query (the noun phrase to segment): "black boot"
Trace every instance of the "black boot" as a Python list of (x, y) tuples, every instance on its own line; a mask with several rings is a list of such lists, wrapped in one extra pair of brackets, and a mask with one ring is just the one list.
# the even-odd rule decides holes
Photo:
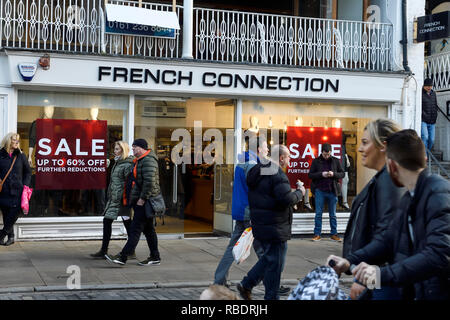
[(5, 246), (9, 246), (15, 243), (14, 239), (14, 235), (8, 235), (8, 239), (4, 244)]
[(4, 245), (5, 241), (4, 240), (6, 236), (6, 231), (5, 233), (2, 229), (2, 231), (0, 231), (0, 245)]
[(90, 254), (91, 257), (95, 258), (99, 258), (106, 259), (105, 256), (107, 253), (107, 251), (99, 250), (99, 251), (93, 254)]

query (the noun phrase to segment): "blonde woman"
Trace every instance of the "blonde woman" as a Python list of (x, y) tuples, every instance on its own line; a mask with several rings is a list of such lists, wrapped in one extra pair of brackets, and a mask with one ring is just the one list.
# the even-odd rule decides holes
[[(3, 218), (3, 228), (0, 232), (0, 244), (8, 246), (14, 243), (14, 225), (21, 211), (21, 199), (24, 186), (30, 186), (31, 178), (31, 170), (26, 157), (22, 152), (19, 146), (20, 135), (16, 133), (8, 133), (3, 139), (0, 146), (0, 177), (2, 186), (0, 194), (0, 208)], [(6, 242), (4, 240), (7, 235), (8, 238)]]
[[(406, 190), (395, 186), (390, 177), (386, 167), (385, 153), (386, 153), (386, 139), (401, 129), (396, 123), (388, 119), (378, 119), (371, 122), (365, 127), (358, 150), (361, 156), (361, 162), (364, 167), (376, 170), (376, 174), (356, 197), (352, 204), (351, 213), (344, 237), (343, 248), (343, 257), (346, 258), (354, 252), (365, 247), (371, 242), (375, 235), (382, 232), (387, 226), (402, 196)], [(395, 288), (385, 287), (381, 289), (372, 291), (372, 300), (390, 300), (399, 298), (399, 291)], [(364, 289), (361, 285), (355, 283), (352, 287), (351, 295), (353, 299), (357, 298)], [(379, 261), (380, 265), (388, 261)], [(332, 255), (329, 259), (334, 259)]]
[(128, 144), (124, 141), (117, 141), (114, 145), (114, 163), (111, 172), (111, 178), (107, 193), (107, 202), (104, 210), (103, 229), (103, 236), (102, 247), (97, 253), (91, 254), (91, 257), (104, 259), (107, 253), (112, 231), (112, 222), (122, 215), (123, 222), (128, 234), (131, 222), (130, 219), (131, 208), (123, 206), (123, 195), (125, 182), (128, 175), (132, 170), (134, 164), (133, 161), (134, 157), (129, 155), (130, 149)]

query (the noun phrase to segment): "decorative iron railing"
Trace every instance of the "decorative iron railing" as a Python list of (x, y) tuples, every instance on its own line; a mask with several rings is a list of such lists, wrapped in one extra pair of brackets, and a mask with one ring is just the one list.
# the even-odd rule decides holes
[[(150, 38), (138, 36), (112, 35), (104, 33), (104, 0), (0, 0), (0, 47), (6, 47), (24, 49), (51, 50), (76, 53), (103, 53), (115, 55), (163, 57), (172, 58), (181, 56), (178, 31), (175, 39)], [(143, 8), (166, 11), (172, 10), (172, 5), (142, 3)], [(133, 6), (140, 6), (137, 1), (110, 0), (109, 3)], [(177, 13), (180, 18), (182, 14), (182, 7), (177, 6)]]
[(371, 70), (378, 71), (391, 71), (393, 67), (392, 58), (393, 26), (388, 24), (309, 18), (207, 9), (201, 8), (194, 8), (195, 29), (195, 59), (205, 60), (299, 66)]
[[(193, 58), (198, 60), (299, 66), (374, 71), (393, 71), (392, 49), (393, 43), (393, 25), (376, 23), (310, 18), (194, 8), (194, 34), (185, 36), (192, 36), (194, 40)], [(174, 58), (181, 58), (181, 33), (177, 32), (175, 40), (135, 36), (104, 34), (104, 0), (0, 0), (0, 47), (23, 49), (46, 50), (75, 53)], [(145, 3), (141, 4), (145, 8), (167, 11), (172, 10), (172, 5)], [(138, 1), (109, 0), (109, 3), (139, 6)], [(183, 8), (177, 5), (176, 11), (181, 22), (183, 18)]]
[(450, 52), (445, 52), (447, 53), (443, 53), (425, 57), (424, 77), (433, 79), (433, 83), (435, 91), (441, 91), (450, 89)]

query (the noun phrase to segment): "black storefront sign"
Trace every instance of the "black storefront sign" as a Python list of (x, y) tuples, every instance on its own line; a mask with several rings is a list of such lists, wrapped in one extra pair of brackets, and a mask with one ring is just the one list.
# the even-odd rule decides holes
[(426, 41), (439, 39), (446, 38), (450, 36), (449, 23), (449, 17), (450, 19), (449, 11), (439, 13), (425, 16), (417, 18), (417, 36), (415, 40), (417, 42), (422, 42)]

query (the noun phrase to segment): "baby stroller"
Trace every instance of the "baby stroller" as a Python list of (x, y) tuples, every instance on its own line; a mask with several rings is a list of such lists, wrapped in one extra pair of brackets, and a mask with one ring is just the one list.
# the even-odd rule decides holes
[[(300, 281), (297, 286), (291, 293), (287, 300), (350, 300), (350, 296), (339, 287), (339, 279), (337, 274), (332, 267), (328, 266), (320, 266), (308, 273), (307, 276)], [(360, 295), (359, 300), (367, 300), (370, 292), (366, 287), (366, 290)], [(335, 261), (330, 261), (331, 266), (334, 262)]]

